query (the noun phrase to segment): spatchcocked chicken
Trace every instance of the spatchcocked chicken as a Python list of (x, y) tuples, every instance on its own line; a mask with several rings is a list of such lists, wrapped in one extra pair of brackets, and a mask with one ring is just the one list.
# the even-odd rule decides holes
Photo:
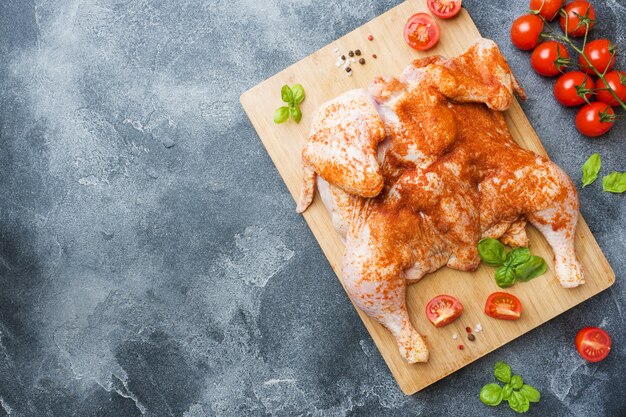
[(492, 237), (512, 246), (528, 246), (525, 226), (528, 221), (544, 235), (554, 252), (557, 277), (563, 287), (576, 287), (584, 282), (583, 271), (574, 250), (574, 233), (578, 216), (577, 193), (569, 177), (549, 159), (518, 147), (509, 132), (502, 112), (508, 108), (515, 93), (524, 99), (524, 94), (495, 42), (480, 38), (462, 55), (449, 59), (438, 56), (415, 60), (398, 78), (378, 78), (366, 89), (350, 91), (322, 105), (313, 119), (312, 130), (303, 149), (304, 176), (302, 193), (297, 210), (302, 213), (312, 202), (316, 187), (346, 245), (343, 261), (343, 280), (349, 296), (360, 309), (389, 329), (396, 339), (401, 355), (410, 363), (428, 361), (428, 347), (410, 321), (406, 306), (406, 286), (443, 266), (465, 271), (475, 270), (480, 262), (476, 247), (481, 238)]

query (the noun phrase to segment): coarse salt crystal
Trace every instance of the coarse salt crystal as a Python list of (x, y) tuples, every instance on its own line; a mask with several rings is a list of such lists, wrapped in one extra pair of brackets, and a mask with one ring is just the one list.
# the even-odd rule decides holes
[(458, 339), (458, 334), (456, 333), (455, 332), (452, 336), (452, 337), (454, 340)]
[(477, 333), (481, 332), (483, 329), (482, 325), (479, 323), (478, 323), (475, 328), (474, 331)]
[(335, 47), (333, 51), (336, 53), (340, 52), (339, 51), (339, 49), (337, 46), (336, 49)]
[(351, 58), (351, 60), (353, 63), (357, 61), (356, 60), (355, 58)]

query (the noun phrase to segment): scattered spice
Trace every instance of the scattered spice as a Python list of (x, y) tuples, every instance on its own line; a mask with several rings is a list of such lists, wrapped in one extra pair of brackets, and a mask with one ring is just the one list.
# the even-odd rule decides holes
[(348, 54), (351, 58), (352, 57), (354, 56), (354, 51), (350, 50)]
[(345, 55), (341, 55), (341, 60), (345, 61), (346, 59)]
[(377, 59), (377, 55), (376, 54), (372, 54), (372, 58), (375, 59)]
[(458, 347), (459, 350), (463, 350), (464, 349), (464, 345), (463, 344), (459, 344)]
[(374, 39), (375, 38), (371, 35), (369, 35), (368, 38), (369, 41), (373, 41)]
[(366, 62), (364, 58), (360, 58), (359, 61), (359, 63), (362, 65), (366, 63), (364, 62)]
[(466, 329), (465, 329), (467, 333), (471, 333), (472, 331), (471, 327), (466, 327)]
[(355, 55), (359, 56), (361, 55), (361, 51), (360, 49), (356, 49), (355, 51)]
[(350, 73), (352, 70), (350, 67), (348, 67), (344, 70), (346, 70), (346, 72)]
[(474, 335), (470, 333), (468, 336), (468, 339), (471, 341), (475, 341), (475, 337)]
[(482, 331), (483, 329), (482, 325), (479, 323), (477, 323), (475, 328), (474, 331), (474, 332), (478, 333)]
[(456, 333), (455, 332), (452, 336), (452, 339), (456, 340), (458, 338), (458, 334)]

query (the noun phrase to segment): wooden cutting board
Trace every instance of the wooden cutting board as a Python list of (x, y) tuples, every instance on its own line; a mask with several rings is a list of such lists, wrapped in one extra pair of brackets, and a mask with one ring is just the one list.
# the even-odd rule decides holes
[[(530, 226), (531, 251), (546, 258), (550, 269), (545, 275), (526, 283), (519, 283), (507, 290), (522, 301), (524, 309), (520, 320), (513, 322), (498, 321), (483, 314), (484, 303), (490, 293), (500, 290), (494, 282), (494, 268), (482, 265), (476, 272), (466, 273), (444, 268), (408, 288), (407, 302), (412, 322), (421, 334), (425, 336), (431, 351), (429, 363), (409, 365), (400, 357), (394, 340), (388, 331), (357, 309), (358, 313), (403, 392), (413, 394), (527, 332), (609, 287), (614, 281), (614, 274), (583, 218), (577, 228), (576, 243), (578, 255), (586, 271), (586, 284), (576, 289), (562, 289), (555, 277), (552, 251), (539, 233)], [(419, 53), (406, 46), (402, 36), (402, 28), (408, 17), (417, 12), (427, 12), (426, 1), (405, 2), (247, 91), (241, 97), (242, 104), (294, 199), (298, 198), (301, 186), (301, 150), (310, 127), (310, 118), (316, 108), (324, 102), (348, 90), (368, 86), (376, 75), (398, 75), (413, 59), (430, 54), (452, 56), (462, 53), (480, 34), (466, 10), (450, 21), (438, 20), (442, 33), (438, 45), (426, 53)], [(318, 194), (313, 204), (303, 215), (337, 275), (341, 281), (341, 260), (344, 247)], [(434, 328), (427, 320), (424, 313), (426, 303), (437, 294), (450, 294), (462, 301), (466, 309), (459, 319), (444, 328)], [(301, 83), (306, 91), (306, 98), (301, 107), (304, 117), (299, 125), (292, 121), (279, 125), (273, 124), (273, 111), (281, 105), (280, 90), (282, 85)], [(523, 147), (545, 155), (545, 150), (518, 103), (514, 102), (506, 114), (509, 127), (514, 138)], [(336, 48), (347, 55), (348, 50), (361, 49), (366, 65), (352, 64), (353, 76), (349, 78), (343, 69), (336, 66)], [(474, 343), (467, 340), (466, 326), (474, 327), (480, 322), (484, 330), (477, 334)], [(561, 329), (573, 338), (575, 329)], [(464, 350), (457, 349), (460, 342), (466, 346)], [(459, 335), (458, 341), (451, 338), (454, 333)], [(374, 41), (367, 41), (370, 34), (374, 36)]]

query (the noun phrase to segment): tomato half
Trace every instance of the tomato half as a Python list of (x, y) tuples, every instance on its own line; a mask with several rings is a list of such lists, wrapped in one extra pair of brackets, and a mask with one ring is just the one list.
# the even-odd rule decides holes
[[(604, 73), (612, 69), (615, 63), (616, 57), (616, 47), (612, 42), (607, 39), (598, 39), (587, 43), (584, 49), (584, 53), (600, 73)], [(595, 75), (595, 73), (581, 54), (579, 57), (579, 65), (581, 70), (589, 74)]]
[(407, 44), (413, 48), (420, 51), (430, 49), (438, 42), (440, 34), (440, 28), (431, 16), (425, 13), (417, 13), (410, 17), (407, 21), (404, 28), (404, 38)]
[[(626, 73), (622, 71), (611, 71), (604, 76), (610, 88), (612, 89), (622, 102), (626, 102)], [(600, 78), (596, 85), (596, 97), (599, 102), (607, 103), (611, 106), (615, 107), (619, 105), (619, 103), (615, 98), (608, 90), (603, 90), (608, 87)]]
[(428, 7), (431, 12), (436, 16), (444, 19), (451, 18), (455, 16), (460, 12), (462, 0), (428, 0)]
[(426, 307), (426, 315), (430, 322), (436, 327), (442, 327), (452, 322), (460, 316), (464, 308), (462, 304), (454, 297), (447, 295), (439, 295), (429, 301)]
[(512, 43), (519, 49), (524, 50), (530, 50), (536, 47), (539, 42), (540, 36), (543, 29), (543, 21), (536, 15), (524, 15), (515, 20), (512, 25), (510, 35)]
[(583, 358), (591, 362), (597, 362), (601, 361), (607, 357), (611, 348), (611, 340), (609, 335), (602, 329), (595, 327), (585, 327), (577, 333), (575, 340), (576, 349)]
[(548, 21), (552, 21), (559, 13), (559, 11), (565, 4), (565, 0), (530, 0), (530, 7), (531, 11), (537, 12), (542, 16)]
[(615, 119), (615, 114), (612, 108), (608, 104), (600, 102), (593, 102), (586, 105), (579, 110), (575, 121), (577, 130), (584, 135), (590, 137), (595, 137), (600, 136), (609, 131), (613, 126)]
[(503, 320), (515, 320), (519, 319), (522, 311), (522, 305), (519, 299), (512, 294), (501, 292), (495, 292), (488, 297), (485, 307), (485, 313), (490, 317)]
[(591, 77), (591, 76), (579, 71), (572, 71), (564, 74), (559, 77), (556, 82), (553, 89), (556, 100), (561, 104), (568, 107), (581, 105), (591, 98), (595, 84)]
[(531, 55), (531, 65), (538, 74), (545, 76), (555, 76), (562, 72), (566, 67), (569, 62), (569, 53), (566, 46), (564, 44), (554, 41), (548, 41), (540, 44), (535, 48)]
[[(567, 17), (561, 15), (559, 22), (562, 29), (573, 37), (580, 37), (584, 36), (587, 29), (585, 23), (587, 21), (590, 31), (595, 25), (595, 10), (589, 2), (582, 0), (576, 0), (566, 5), (565, 10)], [(567, 25), (567, 31), (566, 28), (566, 23)]]

